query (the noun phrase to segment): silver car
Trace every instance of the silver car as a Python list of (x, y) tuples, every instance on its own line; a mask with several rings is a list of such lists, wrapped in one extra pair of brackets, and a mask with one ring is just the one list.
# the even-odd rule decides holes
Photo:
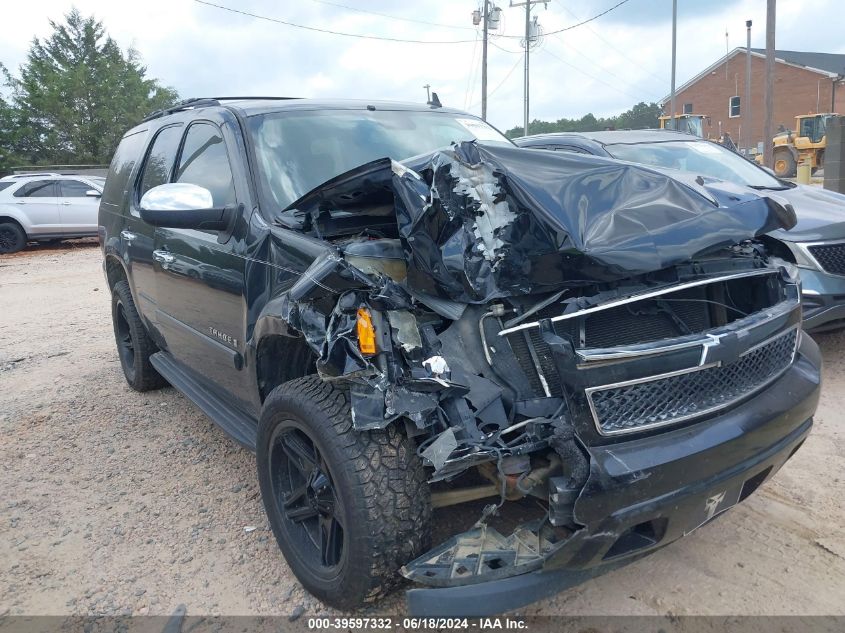
[(770, 246), (777, 255), (797, 265), (801, 270), (804, 329), (815, 332), (845, 327), (845, 195), (825, 190), (816, 186), (798, 185), (778, 178), (768, 171), (716, 143), (678, 132), (658, 130), (627, 130), (578, 133), (552, 133), (519, 138), (514, 143), (523, 147), (596, 155), (651, 166), (660, 170), (669, 169), (687, 172), (694, 188), (696, 179), (717, 179), (783, 198), (794, 207), (799, 223), (789, 231), (779, 230), (769, 234)]
[(49, 173), (6, 176), (0, 180), (0, 253), (11, 253), (23, 249), (29, 241), (41, 241), (92, 236), (97, 236), (97, 217), (100, 197), (103, 189), (104, 179), (94, 176), (62, 175)]

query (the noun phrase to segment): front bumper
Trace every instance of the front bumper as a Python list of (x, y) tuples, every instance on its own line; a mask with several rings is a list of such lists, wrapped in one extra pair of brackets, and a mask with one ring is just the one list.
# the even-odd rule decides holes
[(803, 326), (806, 331), (816, 332), (833, 330), (845, 327), (845, 277), (831, 274), (818, 270), (801, 267), (800, 272), (802, 287)]
[(805, 334), (793, 366), (762, 392), (716, 417), (686, 427), (638, 439), (588, 447), (592, 471), (575, 507), (575, 518), (582, 527), (549, 556), (539, 571), (494, 581), (444, 588), (414, 588), (407, 592), (408, 611), (414, 615), (461, 616), (485, 616), (511, 610), (580, 583), (592, 577), (632, 561), (679, 538), (712, 519), (747, 496), (772, 475), (790, 458), (808, 435), (819, 397), (821, 360), (817, 345)]

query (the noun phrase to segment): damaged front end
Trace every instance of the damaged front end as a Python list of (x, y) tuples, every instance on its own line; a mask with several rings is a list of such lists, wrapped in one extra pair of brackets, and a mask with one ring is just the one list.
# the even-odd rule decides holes
[[(489, 499), (476, 524), (402, 568), (406, 578), (434, 587), (454, 587), (556, 567), (583, 569), (660, 546), (706, 521), (743, 495), (745, 479), (727, 484), (725, 498), (701, 516), (697, 508), (678, 520), (653, 499), (680, 493), (672, 475), (692, 486), (756, 455), (751, 445), (700, 464), (695, 460), (738, 436), (734, 427), (714, 430), (709, 421), (748, 404), (794, 369), (802, 344), (799, 282), (791, 265), (769, 257), (755, 236), (794, 224), (794, 213), (771, 198), (688, 185), (650, 170), (607, 160), (466, 143), (402, 164), (384, 158), (337, 177), (292, 204), (278, 222), (324, 241), (326, 249), (273, 305), (315, 353), (320, 377), (348, 385), (355, 428), (364, 431), (402, 423), (429, 469), (435, 507)], [(505, 503), (528, 499), (538, 512), (503, 535), (491, 521)], [(810, 396), (790, 421), (810, 418), (814, 404)], [(759, 483), (780, 466), (774, 460)], [(766, 441), (783, 439), (760, 430)]]

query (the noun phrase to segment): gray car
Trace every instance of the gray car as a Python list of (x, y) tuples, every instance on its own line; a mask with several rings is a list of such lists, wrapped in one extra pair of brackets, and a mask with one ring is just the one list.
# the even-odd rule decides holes
[(50, 241), (68, 238), (97, 236), (97, 215), (104, 182), (104, 178), (87, 175), (63, 175), (52, 173), (34, 173), (23, 175), (14, 175), (0, 178), (0, 254), (17, 252), (25, 247), (29, 241)]
[(801, 269), (802, 291), (806, 330), (815, 332), (845, 327), (845, 196), (814, 186), (797, 185), (777, 178), (766, 170), (716, 143), (682, 133), (659, 130), (639, 130), (635, 131), (609, 131), (582, 133), (553, 133), (515, 139), (517, 145), (534, 149), (565, 151), (607, 157), (651, 166), (661, 170), (668, 169), (685, 171), (696, 178), (724, 180), (781, 198), (792, 204), (798, 217), (798, 225), (788, 231), (780, 230), (771, 233), (773, 247), (781, 257), (796, 264)]

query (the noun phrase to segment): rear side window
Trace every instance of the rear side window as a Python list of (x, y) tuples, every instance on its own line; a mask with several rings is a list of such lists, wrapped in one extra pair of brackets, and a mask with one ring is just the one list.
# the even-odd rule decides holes
[(121, 206), (127, 187), (127, 183), (135, 164), (143, 151), (144, 141), (146, 137), (145, 129), (129, 136), (125, 136), (121, 141), (114, 155), (110, 165), (103, 192), (102, 202), (114, 206)]
[(584, 154), (588, 154), (588, 152), (582, 148), (576, 146), (568, 145), (562, 145), (554, 147), (555, 150), (560, 151), (564, 151), (574, 153)]
[(206, 123), (195, 123), (188, 128), (176, 176), (174, 182), (196, 184), (211, 191), (215, 208), (236, 203), (232, 173), (224, 140), (221, 132), (216, 126)]
[(154, 187), (169, 182), (171, 172), (175, 161), (182, 132), (182, 126), (171, 126), (163, 129), (156, 135), (145, 162), (139, 189), (139, 197)]
[(63, 180), (59, 182), (62, 197), (86, 197), (86, 192), (94, 189), (94, 187), (84, 182), (73, 180)]
[(57, 197), (55, 181), (51, 180), (39, 180), (27, 183), (16, 190), (13, 194), (14, 197), (38, 198), (49, 197)]
[(8, 181), (4, 182), (0, 182), (0, 191), (1, 191), (7, 188), (13, 184), (15, 184), (11, 181)]

